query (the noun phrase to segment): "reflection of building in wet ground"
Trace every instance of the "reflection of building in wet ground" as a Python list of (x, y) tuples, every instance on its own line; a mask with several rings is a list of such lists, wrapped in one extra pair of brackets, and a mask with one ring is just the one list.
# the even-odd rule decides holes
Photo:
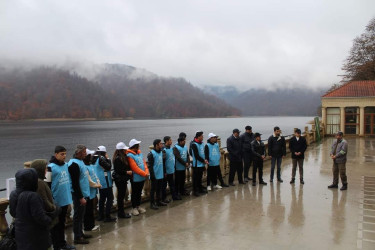
[[(78, 249), (315, 249), (375, 249), (375, 178), (369, 178), (375, 175), (374, 159), (375, 153), (375, 138), (347, 138), (349, 145), (349, 151), (347, 167), (349, 189), (345, 191), (326, 189), (332, 181), (332, 162), (328, 155), (333, 138), (328, 138), (321, 144), (310, 146), (304, 164), (306, 185), (302, 185), (297, 182), (293, 185), (289, 184), (291, 173), (291, 159), (286, 158), (282, 165), (284, 183), (270, 183), (266, 186), (241, 185), (211, 192), (206, 196), (186, 198), (182, 201), (174, 202), (166, 208), (162, 208), (155, 212), (148, 209), (147, 214), (112, 224), (102, 223), (100, 231), (91, 233), (95, 236), (87, 246), (78, 246)], [(270, 162), (265, 162), (265, 180), (269, 178)]]

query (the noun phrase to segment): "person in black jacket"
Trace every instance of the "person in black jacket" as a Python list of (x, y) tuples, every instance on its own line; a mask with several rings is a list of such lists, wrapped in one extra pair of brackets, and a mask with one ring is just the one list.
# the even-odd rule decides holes
[(252, 132), (252, 127), (250, 126), (246, 126), (245, 129), (245, 133), (244, 133), (240, 136), (242, 147), (243, 158), (244, 172), (244, 182), (247, 182), (253, 178), (250, 178), (249, 176), (249, 171), (251, 166), (252, 160), (251, 142), (256, 138), (254, 138), (254, 134)]
[(279, 127), (277, 125), (275, 128), (274, 126), (274, 131), (273, 135), (270, 136), (268, 140), (268, 154), (271, 158), (271, 169), (270, 182), (273, 182), (274, 172), (276, 162), (277, 164), (277, 178), (278, 182), (282, 183), (283, 181), (281, 178), (281, 168), (282, 158), (286, 156), (286, 145), (285, 138), (281, 135), (281, 131)]
[(261, 140), (261, 134), (257, 133), (256, 132), (254, 136), (255, 138), (256, 139), (251, 142), (251, 146), (253, 155), (253, 163), (254, 163), (252, 175), (252, 185), (256, 187), (256, 175), (258, 169), (258, 176), (259, 184), (267, 185), (267, 183), (263, 181), (263, 162), (265, 158), (265, 146), (263, 142)]
[(46, 213), (42, 199), (36, 192), (38, 188), (38, 176), (35, 169), (22, 169), (17, 172), (15, 176), (16, 178), (16, 190), (12, 191), (10, 198), (10, 213), (15, 219), (15, 238), (18, 250), (47, 250), (51, 245), (49, 230), (49, 226), (52, 220)]
[(132, 216), (128, 213), (125, 213), (124, 208), (124, 201), (127, 189), (128, 180), (132, 177), (132, 172), (128, 163), (128, 160), (126, 154), (126, 150), (129, 148), (123, 142), (119, 142), (116, 146), (116, 151), (115, 151), (112, 159), (114, 167), (113, 178), (115, 182), (117, 189), (118, 194), (117, 195), (118, 218), (129, 218)]
[(293, 164), (292, 171), (292, 178), (290, 182), (290, 184), (291, 184), (295, 183), (295, 179), (296, 173), (297, 163), (298, 163), (300, 179), (300, 183), (304, 185), (303, 172), (304, 153), (307, 147), (307, 143), (305, 138), (301, 136), (301, 130), (296, 128), (295, 132), (295, 136), (291, 138), (290, 143), (289, 141), (289, 146), (292, 156), (292, 166)]
[(235, 186), (233, 182), (234, 181), (235, 173), (237, 172), (239, 184), (246, 184), (243, 182), (242, 175), (243, 170), (242, 163), (242, 148), (241, 141), (239, 136), (241, 132), (237, 129), (233, 129), (233, 133), (227, 140), (227, 149), (229, 153), (230, 165), (229, 181), (229, 185), (234, 186)]

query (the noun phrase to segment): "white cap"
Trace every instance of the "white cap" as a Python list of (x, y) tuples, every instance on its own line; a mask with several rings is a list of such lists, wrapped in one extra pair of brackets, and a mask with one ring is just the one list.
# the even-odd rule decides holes
[(116, 144), (116, 150), (127, 150), (128, 148), (125, 144), (124, 142), (120, 142)]
[(97, 151), (103, 152), (107, 152), (106, 149), (106, 147), (104, 146), (98, 146)]
[(208, 139), (209, 139), (213, 137), (217, 137), (218, 136), (213, 133), (209, 133), (208, 135)]
[(142, 142), (135, 139), (131, 139), (133, 140), (130, 140), (129, 145), (130, 148), (133, 147), (133, 146), (141, 143)]
[(86, 154), (88, 155), (92, 155), (96, 152), (91, 150), (90, 150), (86, 148)]

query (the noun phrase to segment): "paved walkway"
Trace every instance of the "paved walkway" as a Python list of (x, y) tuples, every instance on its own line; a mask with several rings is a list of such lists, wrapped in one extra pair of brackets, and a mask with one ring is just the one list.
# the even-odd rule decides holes
[(284, 183), (269, 183), (270, 161), (265, 163), (265, 179), (267, 186), (242, 185), (223, 189), (198, 198), (188, 197), (156, 212), (149, 209), (147, 204), (143, 204), (148, 210), (146, 214), (130, 219), (123, 219), (116, 223), (102, 223), (100, 231), (93, 233), (94, 237), (89, 245), (77, 247), (79, 249), (268, 249), (375, 249), (375, 138), (348, 138), (349, 150), (347, 166), (349, 189), (345, 191), (326, 189), (332, 180), (331, 161), (329, 157), (329, 149), (333, 139), (328, 138), (322, 144), (310, 146), (305, 158), (305, 186), (300, 185), (298, 181), (293, 185), (289, 184), (291, 172), (291, 159), (285, 159), (282, 166)]

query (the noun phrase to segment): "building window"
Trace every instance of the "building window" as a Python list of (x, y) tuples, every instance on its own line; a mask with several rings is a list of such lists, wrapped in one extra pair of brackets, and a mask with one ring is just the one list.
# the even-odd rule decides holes
[(345, 129), (344, 133), (347, 134), (359, 134), (359, 108), (357, 107), (346, 107), (345, 110)]
[(365, 134), (371, 135), (375, 135), (375, 107), (365, 107), (365, 122), (364, 126), (365, 130)]
[(327, 108), (326, 115), (327, 126), (326, 127), (326, 133), (329, 134), (334, 134), (340, 130), (340, 108)]

